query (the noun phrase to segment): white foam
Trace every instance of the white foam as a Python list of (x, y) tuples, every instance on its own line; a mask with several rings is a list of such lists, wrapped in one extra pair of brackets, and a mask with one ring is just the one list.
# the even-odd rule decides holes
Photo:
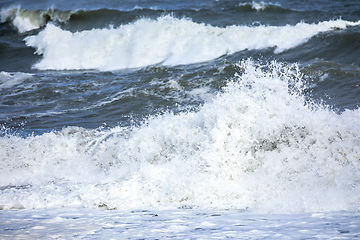
[(27, 45), (37, 49), (36, 53), (44, 56), (34, 67), (38, 69), (53, 69), (57, 70), (70, 69), (97, 69), (105, 71), (132, 68), (137, 68), (160, 63), (169, 66), (194, 63), (206, 61), (247, 49), (252, 50), (271, 48), (275, 48), (275, 53), (279, 53), (302, 44), (312, 37), (319, 33), (332, 30), (336, 28), (345, 28), (349, 26), (359, 25), (360, 21), (356, 23), (342, 20), (320, 22), (316, 24), (299, 23), (294, 26), (260, 26), (256, 27), (242, 26), (231, 26), (224, 28), (214, 27), (209, 25), (196, 23), (188, 19), (177, 19), (170, 16), (163, 16), (156, 20), (142, 19), (130, 24), (121, 26), (119, 28), (97, 29), (73, 33), (62, 29), (52, 24), (48, 24), (46, 28), (36, 36), (30, 36), (25, 39)]
[(302, 94), (303, 85), (300, 73), (296, 66), (290, 67), (275, 63), (265, 66), (258, 66), (249, 60), (239, 64), (239, 75), (220, 94), (197, 111), (174, 115), (169, 113), (147, 119), (141, 127), (115, 128), (108, 130), (89, 130), (71, 126), (59, 132), (24, 138), (16, 136), (7, 136), (0, 138), (0, 181), (1, 185), (0, 204), (5, 208), (18, 202), (26, 208), (36, 208), (70, 206), (80, 206), (113, 209), (145, 209), (151, 207), (169, 207), (234, 208), (257, 212), (287, 212), (357, 210), (360, 193), (360, 166), (358, 162), (360, 154), (360, 142), (359, 109), (345, 112), (339, 115), (327, 109), (306, 102)]

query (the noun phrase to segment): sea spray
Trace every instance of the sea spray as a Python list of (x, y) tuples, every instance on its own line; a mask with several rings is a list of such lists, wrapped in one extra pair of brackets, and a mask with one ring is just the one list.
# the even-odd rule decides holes
[(10, 207), (18, 201), (26, 208), (73, 206), (97, 207), (113, 209), (141, 209), (155, 207), (235, 208), (255, 212), (296, 212), (321, 211), (357, 210), (360, 191), (359, 186), (360, 127), (356, 123), (360, 116), (360, 110), (348, 111), (337, 114), (327, 108), (308, 101), (304, 94), (306, 86), (299, 68), (274, 62), (263, 66), (250, 60), (238, 63), (238, 73), (212, 101), (200, 106), (199, 110), (178, 114), (166, 113), (146, 119), (141, 126), (91, 130), (78, 127), (68, 127), (60, 131), (25, 138), (11, 135), (0, 138), (0, 179), (1, 187), (0, 204)]
[(94, 29), (78, 32), (70, 32), (50, 23), (38, 35), (25, 37), (26, 45), (35, 48), (37, 54), (44, 56), (34, 67), (43, 70), (50, 69), (54, 70), (75, 69), (95, 69), (103, 71), (109, 71), (130, 68), (138, 68), (156, 64), (168, 66), (197, 63), (212, 60), (221, 56), (245, 50), (257, 50), (269, 48), (273, 48), (275, 53), (279, 53), (303, 44), (312, 37), (320, 33), (359, 25), (360, 22), (353, 22), (342, 20), (326, 21), (315, 24), (299, 23), (293, 26), (260, 26), (254, 27), (234, 25), (222, 28), (201, 23), (197, 23), (185, 18), (180, 19), (167, 15), (154, 20), (144, 18), (117, 28)]

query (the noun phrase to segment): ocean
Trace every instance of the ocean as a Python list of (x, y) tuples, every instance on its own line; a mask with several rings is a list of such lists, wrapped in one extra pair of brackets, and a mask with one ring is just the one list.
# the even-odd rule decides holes
[(30, 1), (0, 0), (0, 239), (168, 239), (354, 239), (360, 237), (360, 5), (357, 0), (269, 1), (198, 0), (192, 1), (142, 0), (108, 1), (92, 0)]

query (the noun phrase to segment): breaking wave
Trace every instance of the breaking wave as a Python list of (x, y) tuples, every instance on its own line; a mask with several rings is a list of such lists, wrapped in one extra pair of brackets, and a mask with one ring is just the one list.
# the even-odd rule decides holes
[(212, 101), (204, 104), (198, 111), (176, 114), (168, 113), (146, 119), (141, 126), (91, 130), (78, 127), (68, 127), (58, 132), (47, 133), (37, 136), (21, 137), (14, 135), (8, 135), (0, 138), (0, 203), (7, 209), (17, 202), (26, 208), (36, 208), (70, 206), (105, 207), (112, 209), (141, 209), (155, 207), (167, 207), (234, 208), (257, 212), (290, 212), (358, 210), (360, 193), (360, 144), (359, 109), (337, 114), (304, 98), (306, 85), (296, 65), (290, 66), (274, 62), (267, 65), (260, 65), (248, 60), (240, 63), (235, 77)]
[(359, 25), (360, 21), (356, 22), (351, 22), (343, 20), (326, 21), (315, 24), (299, 23), (293, 26), (259, 26), (255, 27), (243, 26), (230, 26), (223, 28), (197, 23), (187, 19), (178, 19), (168, 15), (154, 20), (144, 18), (132, 23), (115, 28), (95, 29), (72, 33), (53, 24), (49, 24), (38, 35), (30, 36), (25, 39), (27, 45), (36, 49), (36, 53), (43, 56), (40, 62), (36, 63), (34, 67), (41, 70), (92, 69), (107, 71), (131, 68), (137, 68), (157, 64), (169, 66), (202, 62), (212, 60), (224, 55), (246, 50), (255, 50), (273, 48), (275, 53), (279, 53), (303, 44), (312, 37), (320, 33)]
[(11, 22), (18, 30), (21, 33), (40, 28), (46, 25), (49, 21), (60, 22), (65, 22), (69, 20), (73, 12), (71, 11), (63, 11), (54, 9), (40, 10), (31, 10), (23, 9), (19, 6), (12, 7), (5, 9), (1, 9), (1, 22)]

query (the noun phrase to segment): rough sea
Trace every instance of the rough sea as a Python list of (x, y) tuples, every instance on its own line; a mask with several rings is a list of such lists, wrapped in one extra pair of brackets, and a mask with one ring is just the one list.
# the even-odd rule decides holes
[(195, 0), (191, 1), (147, 0), (102, 1), (98, 0), (32, 0), (0, 0), (0, 239), (313, 239), (355, 239), (360, 237), (360, 4), (357, 0), (303, 0), (255, 1)]

